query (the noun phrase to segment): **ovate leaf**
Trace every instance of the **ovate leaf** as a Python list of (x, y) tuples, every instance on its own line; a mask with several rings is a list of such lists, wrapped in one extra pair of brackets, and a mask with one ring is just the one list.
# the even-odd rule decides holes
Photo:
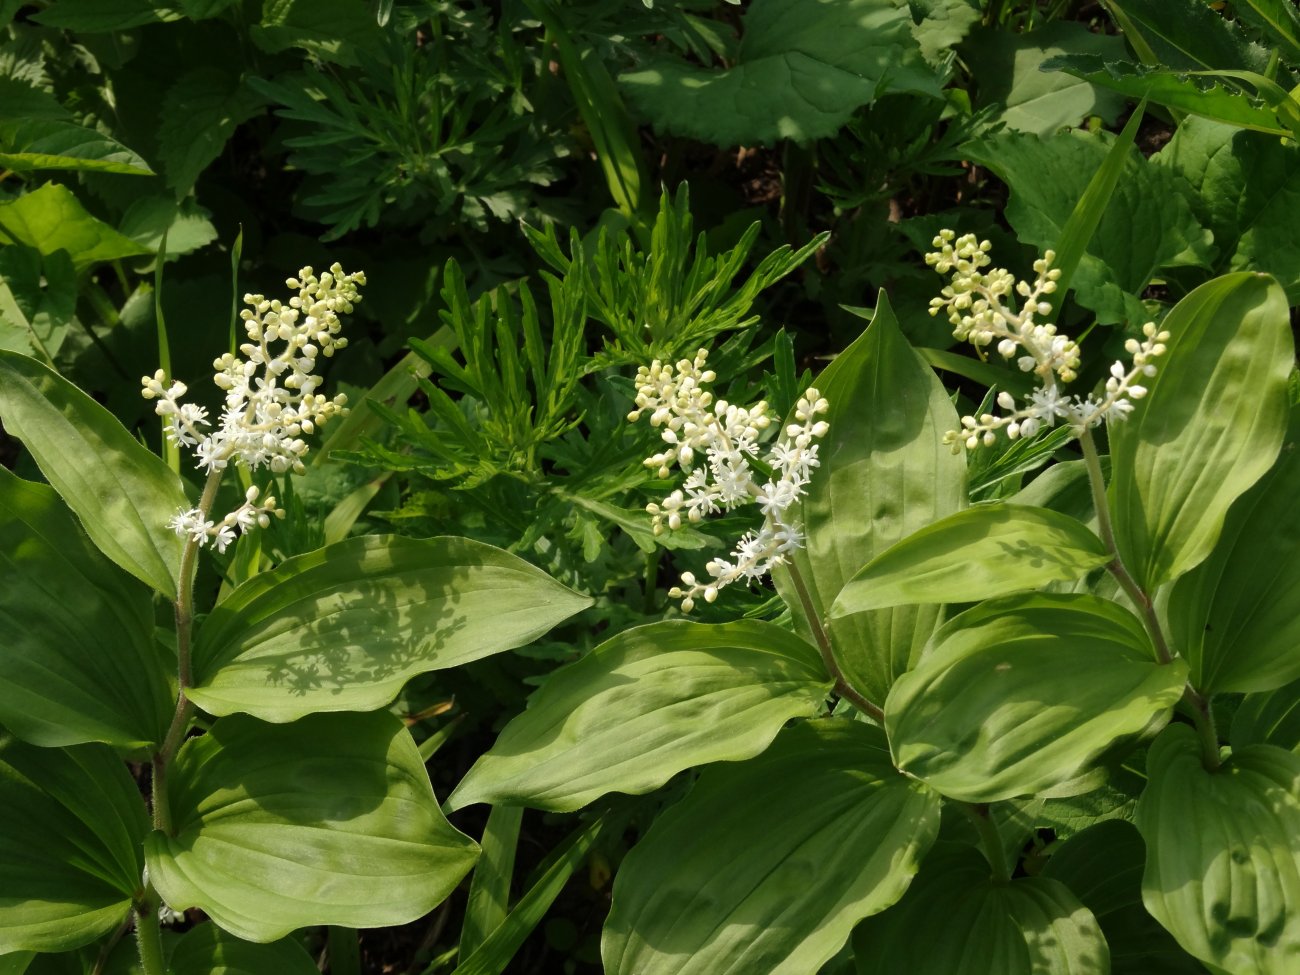
[(11, 243), (28, 245), (47, 257), (60, 250), (66, 251), (79, 270), (95, 263), (148, 254), (147, 250), (86, 211), (68, 188), (59, 184), (49, 183), (20, 197), (0, 204), (0, 244)]
[(175, 599), (182, 541), (166, 524), (179, 509), (189, 507), (178, 477), (157, 457), (140, 445), (111, 413), (59, 375), (28, 357), (0, 350), (0, 418), (7, 432), (23, 442), (47, 479), (80, 520), (82, 527), (100, 550), (119, 566), (171, 599)]
[(522, 715), (509, 722), (491, 750), (481, 757), (447, 801), (451, 810), (476, 802), (515, 803), (559, 811), (574, 810), (610, 791), (638, 794), (657, 788), (682, 769), (711, 762), (744, 760), (762, 751), (791, 717), (814, 715), (823, 705), (832, 684), (815, 649), (783, 629), (757, 620), (711, 625), (671, 620), (623, 632), (550, 677)]
[(251, 943), (231, 935), (214, 923), (198, 924), (183, 936), (170, 954), (169, 968), (172, 975), (319, 975), (315, 962), (295, 941), (287, 939), (266, 944)]
[(162, 98), (159, 133), (159, 156), (169, 184), (181, 198), (187, 194), (203, 170), (218, 157), (236, 128), (256, 113), (265, 102), (262, 98), (243, 85), (238, 74), (205, 65), (181, 75)]
[(938, 831), (939, 799), (931, 790), (894, 772), (880, 731), (860, 722), (828, 719), (791, 726), (758, 759), (707, 769), (687, 797), (659, 818), (620, 866), (602, 944), (605, 971), (611, 975), (795, 975), (815, 972), (844, 945), (854, 924), (893, 905), (903, 893)]
[(1092, 762), (1117, 743), (1158, 728), (1182, 694), (1187, 668), (1180, 662), (1159, 666), (1140, 621), (1118, 604), (1090, 595), (1037, 594), (987, 602), (956, 617), (937, 631), (918, 666), (897, 681), (885, 704), (885, 725), (897, 767), (950, 797), (972, 803), (1051, 793), (1088, 771)]
[(25, 740), (49, 747), (97, 740), (127, 748), (160, 742), (175, 702), (164, 675), (163, 657), (154, 649), (152, 596), (147, 588), (112, 564), (93, 546), (55, 491), (44, 485), (23, 481), (0, 467), (0, 630), (7, 635), (0, 643), (0, 722)]
[(447, 896), (473, 865), (479, 849), (471, 840), (450, 826), (440, 812), (416, 745), (399, 721), (387, 713), (315, 715), (290, 725), (270, 725), (245, 716), (222, 718), (208, 734), (184, 744), (166, 780), (175, 834), (151, 833), (145, 848), (150, 877), (168, 904), (178, 911), (197, 906), (229, 932), (250, 941), (273, 942), (299, 927), (323, 924), (366, 927), (406, 923), (424, 915)]
[(1116, 541), (1126, 566), (1148, 593), (1204, 561), (1219, 535), (1230, 505), (1266, 472), (1278, 454), (1287, 425), (1287, 378), (1295, 363), (1286, 296), (1272, 277), (1242, 272), (1218, 278), (1195, 289), (1175, 306), (1160, 326), (1171, 333), (1167, 353), (1158, 360), (1158, 374), (1144, 381), (1150, 392), (1138, 404), (1129, 420), (1112, 428), (1110, 497)]
[(1002, 503), (976, 506), (946, 517), (902, 540), (872, 560), (845, 585), (832, 607), (830, 616), (839, 617), (862, 611), (912, 603), (968, 603), (1041, 587), (1050, 582), (1076, 580), (1112, 558), (1102, 541), (1077, 520), (1048, 509)]
[(938, 87), (921, 60), (907, 6), (890, 0), (755, 0), (744, 13), (741, 42), (735, 64), (723, 70), (704, 68), (677, 58), (657, 58), (641, 70), (624, 74), (619, 79), (629, 98), (659, 129), (722, 146), (773, 142), (786, 138), (802, 142), (835, 133), (858, 107), (869, 104), (886, 88)]
[(91, 128), (63, 120), (20, 118), (0, 118), (0, 165), (16, 172), (53, 169), (137, 175), (151, 175), (152, 171), (139, 155), (115, 140)]
[(0, 953), (19, 951), (55, 952), (75, 949), (114, 929), (127, 917), (133, 894), (141, 885), (140, 847), (148, 828), (148, 817), (138, 789), (123, 764), (106, 745), (82, 745), (66, 749), (38, 748), (0, 734)]
[[(958, 417), (940, 381), (908, 344), (882, 291), (871, 323), (865, 332), (824, 371), (815, 384), (829, 402), (829, 431), (820, 444), (820, 462), (795, 517), (805, 525), (807, 547), (792, 558), (808, 588), (815, 615), (824, 617), (844, 586), (860, 568), (901, 539), (962, 508), (965, 502), (965, 462), (940, 442), (944, 432), (960, 427)], [(938, 607), (900, 607), (863, 613), (830, 622), (829, 629), (839, 665), (853, 685), (878, 702), (883, 699), (895, 677), (907, 670), (935, 627)], [(778, 590), (800, 620), (802, 603), (787, 571), (774, 572)]]
[(1288, 975), (1300, 967), (1300, 756), (1268, 745), (1250, 745), (1237, 749), (1218, 770), (1208, 771), (1203, 764), (1199, 740), (1193, 728), (1179, 723), (1166, 729), (1149, 750), (1147, 764), (1150, 781), (1139, 803), (1136, 822), (1148, 849), (1142, 894), (1147, 909), (1191, 955), (1232, 975)]
[(375, 709), (390, 702), (410, 676), (454, 666), (526, 644), (591, 603), (590, 599), (565, 587), (522, 559), (488, 545), (463, 538), (412, 539), (398, 536), (365, 536), (345, 540), (294, 558), (245, 582), (215, 608), (198, 633), (193, 654), (194, 683), (188, 694), (195, 703), (214, 714), (249, 713), (270, 721), (291, 721), (313, 712)]

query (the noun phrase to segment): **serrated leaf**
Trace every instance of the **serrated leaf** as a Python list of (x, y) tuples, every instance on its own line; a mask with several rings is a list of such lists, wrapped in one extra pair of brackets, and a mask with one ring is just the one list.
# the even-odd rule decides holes
[(96, 546), (115, 563), (173, 601), (176, 597), (182, 541), (166, 524), (179, 509), (189, 507), (178, 477), (157, 457), (142, 447), (108, 411), (55, 372), (26, 356), (0, 351), (0, 418), (9, 434), (23, 442), (47, 479), (80, 520), (82, 526)]
[(229, 934), (213, 923), (198, 924), (179, 939), (171, 953), (168, 966), (171, 975), (319, 975), (315, 962), (300, 945), (290, 939), (264, 944), (251, 943)]
[(1095, 918), (1060, 882), (1042, 877), (1022, 877), (1007, 883), (992, 880), (987, 862), (973, 848), (955, 845), (937, 848), (923, 865), (920, 874), (896, 909), (858, 926), (853, 939), (858, 975), (1031, 975), (1109, 975), (1108, 947)]
[(247, 713), (274, 722), (292, 721), (312, 712), (374, 709), (388, 704), (413, 675), (461, 664), (526, 644), (592, 602), (516, 556), (465, 538), (416, 539), (377, 535), (351, 538), (290, 559), (242, 584), (214, 609), (198, 632), (193, 653), (193, 685), (187, 694), (196, 704), (214, 714)]
[(357, 65), (359, 51), (375, 51), (382, 36), (373, 10), (352, 0), (273, 0), (263, 6), (261, 23), (250, 28), (249, 35), (259, 48), (273, 54), (297, 47), (318, 58), (343, 65)]
[(946, 796), (968, 802), (989, 802), (1021, 796), (1048, 795), (1090, 770), (1092, 762), (1116, 744), (1160, 727), (1182, 694), (1187, 668), (1180, 662), (1159, 666), (1141, 622), (1118, 604), (1089, 595), (1039, 594), (989, 601), (955, 617), (936, 632), (917, 667), (897, 681), (885, 703), (885, 723), (896, 765)]
[(180, 198), (188, 194), (203, 170), (219, 156), (236, 128), (259, 111), (264, 103), (263, 99), (244, 85), (238, 75), (215, 67), (203, 66), (181, 75), (163, 97), (159, 118), (159, 157), (169, 185)]
[(881, 732), (860, 722), (829, 718), (790, 726), (758, 759), (707, 769), (686, 798), (659, 817), (619, 868), (601, 953), (608, 975), (800, 975), (816, 971), (841, 948), (858, 920), (889, 908), (902, 895), (939, 830), (939, 799), (931, 790), (898, 776), (891, 766)]
[(1264, 30), (1270, 40), (1281, 47), (1284, 56), (1291, 62), (1300, 61), (1300, 12), (1290, 0), (1238, 0), (1233, 6), (1234, 13), (1240, 19)]
[(1191, 955), (1232, 975), (1288, 975), (1300, 965), (1300, 756), (1268, 745), (1242, 746), (1215, 772), (1205, 769), (1197, 733), (1188, 725), (1176, 724), (1166, 729), (1149, 750), (1147, 765), (1150, 782), (1138, 805), (1136, 822), (1148, 849), (1142, 889), (1145, 906)]
[(52, 169), (137, 175), (151, 175), (152, 171), (142, 157), (117, 141), (90, 128), (68, 121), (41, 119), (7, 119), (0, 122), (0, 165), (16, 172), (26, 172)]
[(1246, 69), (1264, 72), (1268, 62), (1268, 51), (1247, 39), (1236, 21), (1226, 19), (1220, 12), (1199, 0), (1122, 0), (1123, 14), (1135, 24), (1161, 64), (1176, 68), (1201, 69)]
[(87, 212), (69, 189), (59, 184), (49, 183), (20, 197), (0, 204), (0, 244), (13, 243), (27, 245), (48, 256), (60, 250), (66, 251), (79, 270), (99, 262), (148, 254), (147, 250)]
[(55, 952), (75, 949), (113, 930), (125, 919), (141, 880), (140, 846), (148, 829), (148, 818), (138, 790), (124, 765), (106, 745), (82, 745), (65, 749), (39, 748), (0, 734), (0, 953), (18, 951)]
[(936, 87), (911, 34), (912, 22), (906, 7), (891, 0), (754, 0), (743, 16), (742, 37), (735, 65), (716, 71), (674, 58), (658, 58), (642, 69), (618, 77), (631, 102), (663, 130), (722, 146), (770, 144), (784, 138), (802, 142), (833, 134), (860, 108), (889, 88)]
[[(829, 432), (820, 443), (820, 465), (793, 516), (805, 526), (806, 548), (791, 557), (809, 592), (815, 614), (821, 619), (854, 573), (898, 541), (965, 506), (965, 461), (941, 443), (942, 433), (960, 426), (956, 411), (939, 380), (907, 342), (882, 291), (871, 326), (818, 377), (816, 386), (829, 403)], [(852, 685), (879, 703), (895, 678), (909, 668), (940, 617), (937, 607), (904, 607), (872, 611), (827, 624), (838, 663)], [(800, 599), (787, 571), (780, 567), (772, 575), (779, 591), (800, 622), (803, 615)], [(863, 416), (874, 418), (870, 424), (860, 423)]]
[(367, 927), (405, 923), (420, 918), (444, 899), (474, 864), (479, 848), (442, 817), (414, 741), (396, 718), (386, 713), (315, 715), (289, 725), (270, 725), (242, 715), (220, 719), (205, 736), (187, 741), (170, 768), (167, 783), (174, 835), (153, 831), (145, 845), (150, 879), (173, 909), (200, 908), (227, 931), (251, 941), (274, 942), (299, 927), (322, 924)]
[(829, 611), (832, 618), (890, 606), (917, 603), (953, 603), (972, 602), (1041, 587), (1051, 582), (1076, 580), (1112, 559), (1104, 543), (1077, 520), (1048, 509), (999, 502), (973, 507), (944, 518), (907, 537), (873, 559), (846, 584)]
[(0, 646), (0, 722), (25, 740), (45, 747), (98, 741), (129, 748), (160, 742), (175, 702), (164, 675), (164, 660), (153, 644), (153, 610), (150, 590), (118, 569), (96, 550), (54, 491), (45, 485), (26, 482), (0, 468), (0, 628), (8, 634)]
[(1167, 353), (1159, 358), (1157, 375), (1143, 380), (1149, 391), (1126, 422), (1112, 428), (1110, 500), (1116, 542), (1124, 563), (1147, 593), (1196, 566), (1211, 553), (1231, 504), (1266, 472), (1277, 456), (1287, 427), (1287, 381), (1295, 356), (1286, 297), (1272, 277), (1240, 272), (1217, 278), (1195, 289), (1174, 307), (1160, 326), (1171, 333)]
[(638, 794), (655, 789), (681, 770), (710, 762), (743, 760), (761, 752), (791, 717), (814, 715), (823, 706), (831, 685), (816, 649), (779, 627), (759, 621), (739, 621), (718, 626), (673, 620), (635, 628), (606, 641), (587, 656), (553, 674), (523, 712), (506, 726), (493, 748), (481, 757), (447, 800), (449, 810), (480, 802), (520, 804), (558, 811), (574, 810), (610, 791)]

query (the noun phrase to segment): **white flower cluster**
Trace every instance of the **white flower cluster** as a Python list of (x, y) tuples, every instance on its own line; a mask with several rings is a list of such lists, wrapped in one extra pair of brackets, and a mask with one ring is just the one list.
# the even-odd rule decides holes
[(256, 525), (265, 528), (269, 526), (271, 515), (284, 518), (285, 511), (275, 507), (276, 498), (269, 496), (258, 503), (259, 489), (254, 485), (247, 489), (244, 503), (236, 510), (226, 515), (218, 522), (210, 521), (198, 507), (179, 511), (166, 525), (178, 534), (188, 538), (201, 546), (210, 543), (223, 553), (236, 537), (236, 528), (241, 534)]
[[(251, 294), (243, 296), (248, 308), (241, 313), (249, 341), (239, 347), (242, 358), (228, 353), (214, 360), (214, 383), (225, 391), (225, 402), (218, 425), (210, 433), (207, 409), (178, 401), (188, 392), (185, 383), (168, 381), (162, 369), (142, 379), (143, 398), (158, 400), (154, 412), (171, 420), (167, 433), (172, 443), (192, 447), (199, 467), (211, 473), (225, 470), (233, 462), (252, 471), (264, 466), (276, 473), (305, 473), (303, 458), (309, 449), (302, 437), (346, 410), (344, 393), (330, 399), (315, 392), (321, 381), (314, 371), (318, 359), (346, 346), (347, 340), (340, 336), (340, 316), (352, 312), (366, 279), (364, 273), (346, 274), (337, 263), (318, 277), (309, 266), (286, 283), (299, 292), (286, 303)], [(201, 544), (210, 539), (222, 551), (233, 538), (233, 531), (265, 523), (269, 514), (282, 515), (272, 499), (252, 508), (253, 496), (240, 509), (213, 523), (198, 509), (180, 512), (168, 525)]]
[(689, 473), (683, 485), (659, 502), (646, 505), (656, 534), (702, 520), (706, 515), (756, 502), (766, 518), (761, 529), (744, 534), (729, 559), (713, 559), (705, 566), (711, 578), (700, 582), (690, 571), (681, 575), (683, 586), (670, 589), (669, 596), (682, 599), (682, 609), (689, 613), (698, 598), (714, 602), (720, 589), (736, 581), (758, 579), (803, 543), (802, 528), (788, 518), (788, 510), (803, 494), (813, 469), (819, 466), (815, 441), (828, 431), (827, 421), (815, 419), (830, 408), (817, 389), (809, 388), (795, 405), (794, 418), (762, 460), (772, 476), (757, 476), (750, 460), (758, 461), (760, 436), (772, 424), (765, 401), (748, 408), (715, 399), (704, 387), (717, 377), (705, 368), (708, 350), (700, 349), (694, 360), (682, 359), (675, 367), (657, 360), (637, 372), (636, 408), (627, 418), (634, 423), (648, 410), (652, 426), (659, 427), (667, 449), (644, 461), (659, 477), (668, 478), (674, 465)]
[[(1080, 433), (1105, 421), (1123, 421), (1147, 391), (1137, 380), (1156, 375), (1153, 359), (1165, 353), (1169, 333), (1148, 322), (1143, 329), (1144, 340), (1128, 339), (1125, 348), (1132, 357), (1131, 366), (1119, 361), (1112, 365), (1103, 396), (1065, 394), (1059, 386), (1076, 378), (1080, 357), (1079, 346), (1050, 323), (1035, 320), (1051, 313), (1051, 305), (1042, 298), (1055, 292), (1061, 272), (1051, 266), (1056, 256), (1050, 249), (1033, 266), (1036, 276), (1034, 282), (1018, 281), (1007, 269), (989, 267), (991, 244), (970, 234), (957, 238), (952, 230), (942, 230), (931, 242), (937, 250), (925, 255), (926, 262), (941, 274), (952, 274), (951, 281), (931, 303), (931, 315), (946, 311), (955, 336), (979, 348), (994, 344), (1002, 358), (1015, 358), (1020, 370), (1034, 373), (1041, 383), (1018, 407), (1013, 395), (1004, 391), (996, 399), (1002, 415), (962, 416), (962, 430), (945, 433), (944, 442), (956, 450), (994, 444), (997, 430), (1005, 430), (1010, 440), (1030, 436), (1062, 419)], [(1022, 299), (1019, 312), (1005, 302), (1013, 291)]]

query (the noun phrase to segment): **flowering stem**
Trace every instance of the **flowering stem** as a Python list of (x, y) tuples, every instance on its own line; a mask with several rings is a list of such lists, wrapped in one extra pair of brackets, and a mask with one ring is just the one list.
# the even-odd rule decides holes
[(993, 881), (1002, 884), (1009, 883), (1011, 879), (1011, 868), (1008, 862), (1001, 836), (996, 823), (992, 818), (988, 803), (975, 803), (959, 802), (955, 803), (971, 820), (978, 834), (986, 857), (993, 871)]
[[(196, 559), (200, 541), (190, 536), (182, 552), (175, 609), (178, 667), (178, 692), (174, 715), (161, 747), (153, 757), (152, 768), (153, 819), (155, 828), (171, 834), (172, 827), (166, 784), (166, 773), (183, 740), (194, 709), (185, 692), (192, 680), (191, 663), (191, 640), (193, 621), (193, 591)], [(206, 518), (214, 503), (223, 473), (221, 469), (214, 469), (208, 476), (198, 506), (201, 520)]]
[(1138, 609), (1153, 643), (1157, 658), (1162, 665), (1170, 663), (1173, 657), (1155, 611), (1153, 601), (1127, 570), (1119, 554), (1110, 517), (1106, 494), (1106, 488), (1098, 453), (1090, 431), (1086, 428), (1079, 437), (1091, 488), (1101, 536), (1112, 556), (1106, 567)]
[(156, 893), (150, 888), (145, 897), (136, 903), (134, 910), (136, 921), (136, 939), (144, 975), (166, 975), (166, 968), (162, 950), (159, 911), (159, 901)]
[(1213, 772), (1221, 766), (1219, 739), (1209, 699), (1192, 687), (1190, 683), (1185, 687), (1182, 701), (1190, 710), (1201, 745), (1203, 764), (1207, 771)]
[(884, 713), (880, 707), (869, 700), (850, 685), (836, 662), (829, 636), (815, 608), (798, 566), (791, 559), (786, 565), (803, 610), (811, 628), (825, 666), (835, 681), (834, 690), (839, 696), (848, 700), (856, 707), (883, 725)]

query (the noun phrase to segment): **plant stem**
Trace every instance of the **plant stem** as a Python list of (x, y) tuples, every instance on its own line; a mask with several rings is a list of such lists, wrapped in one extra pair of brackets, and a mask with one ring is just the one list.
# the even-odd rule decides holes
[(1173, 657), (1155, 611), (1153, 601), (1127, 570), (1120, 557), (1114, 535), (1107, 502), (1105, 483), (1097, 450), (1090, 431), (1086, 429), (1079, 438), (1088, 475), (1101, 537), (1113, 557), (1106, 567), (1138, 609), (1151, 639), (1160, 664), (1169, 664)]
[(834, 689), (836, 694), (848, 700), (856, 707), (883, 725), (884, 713), (880, 707), (872, 702), (850, 685), (835, 660), (829, 635), (815, 609), (810, 595), (798, 567), (792, 560), (786, 566), (815, 639), (825, 666), (835, 681)]
[[(167, 768), (181, 746), (194, 709), (185, 692), (191, 684), (191, 641), (193, 621), (193, 592), (195, 569), (199, 542), (192, 538), (187, 540), (182, 553), (175, 610), (178, 664), (178, 693), (173, 719), (159, 750), (153, 757), (152, 768), (153, 823), (155, 828), (171, 834), (172, 825), (166, 787)], [(213, 470), (207, 478), (198, 508), (204, 519), (210, 513), (222, 478), (222, 470)]]
[(1007, 861), (1001, 835), (986, 803), (973, 804), (959, 801), (955, 803), (969, 817), (979, 835), (985, 856), (993, 872), (993, 880), (998, 883), (1009, 883), (1011, 879), (1011, 868)]
[(1190, 708), (1194, 724), (1201, 742), (1203, 764), (1207, 771), (1215, 771), (1221, 767), (1220, 746), (1210, 701), (1189, 684), (1185, 688), (1182, 701)]
[(150, 890), (145, 900), (136, 903), (134, 911), (136, 919), (136, 937), (144, 975), (167, 975), (163, 956), (158, 908), (159, 904), (156, 893)]

